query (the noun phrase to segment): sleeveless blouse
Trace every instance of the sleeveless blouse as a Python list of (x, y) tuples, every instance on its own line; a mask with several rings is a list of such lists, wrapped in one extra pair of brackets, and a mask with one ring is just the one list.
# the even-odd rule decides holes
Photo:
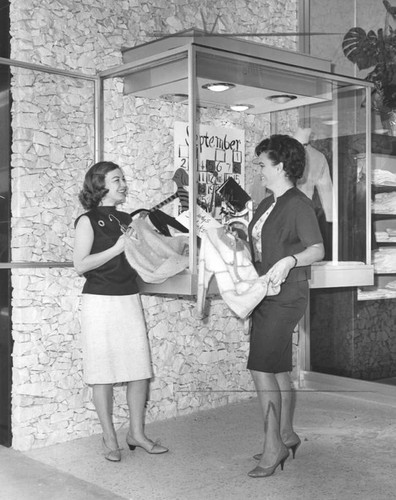
[[(139, 292), (137, 281), (137, 273), (129, 264), (123, 251), (122, 253), (97, 268), (83, 273), (86, 280), (82, 292), (86, 294), (109, 295), (128, 295), (135, 294)], [(133, 218), (126, 212), (117, 211), (115, 207), (104, 206), (93, 209), (81, 215), (75, 222), (75, 226), (81, 216), (87, 216), (89, 219), (94, 232), (94, 239), (91, 251), (91, 254), (99, 253), (113, 246), (122, 234), (120, 223), (126, 226), (128, 226)]]

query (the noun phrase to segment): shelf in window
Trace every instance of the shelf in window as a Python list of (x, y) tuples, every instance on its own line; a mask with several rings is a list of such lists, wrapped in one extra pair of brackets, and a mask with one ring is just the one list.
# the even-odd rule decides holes
[(373, 219), (381, 220), (385, 220), (396, 219), (396, 213), (374, 213), (373, 211), (372, 215)]
[(390, 241), (376, 240), (376, 245), (378, 248), (384, 246), (391, 246), (391, 247), (396, 245), (396, 241)]
[(140, 293), (144, 295), (186, 295), (184, 296), (196, 295), (197, 291), (197, 275), (193, 275), (187, 270), (186, 270), (172, 277), (168, 278), (165, 282), (158, 284), (147, 283), (138, 278), (138, 282)]
[(360, 286), (365, 286), (372, 285), (374, 281), (374, 269), (372, 265), (368, 265), (363, 262), (353, 261), (341, 261), (337, 262), (333, 261), (323, 261), (314, 263), (311, 267), (311, 279), (309, 280), (310, 288), (326, 288)]
[(396, 191), (396, 185), (386, 184), (380, 185), (376, 184), (378, 185), (372, 185), (372, 191), (375, 193), (387, 192), (391, 192)]
[(375, 300), (392, 299), (396, 299), (396, 290), (386, 289), (388, 288), (383, 288), (361, 289), (359, 287), (357, 295), (357, 301), (368, 300)]

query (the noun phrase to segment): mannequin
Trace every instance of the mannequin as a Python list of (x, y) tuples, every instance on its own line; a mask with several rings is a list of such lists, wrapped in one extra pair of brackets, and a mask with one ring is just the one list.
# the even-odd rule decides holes
[(316, 187), (325, 216), (327, 222), (332, 222), (333, 218), (332, 207), (332, 191), (333, 187), (328, 164), (325, 155), (310, 145), (309, 142), (312, 130), (309, 128), (298, 128), (294, 134), (294, 138), (304, 145), (306, 150), (306, 165), (303, 177), (297, 182), (297, 187), (311, 199), (313, 198), (314, 188)]
[(304, 145), (304, 146), (309, 144), (309, 140), (311, 135), (312, 129), (310, 128), (303, 128), (305, 129), (298, 127), (294, 135), (294, 138), (298, 140), (300, 143)]

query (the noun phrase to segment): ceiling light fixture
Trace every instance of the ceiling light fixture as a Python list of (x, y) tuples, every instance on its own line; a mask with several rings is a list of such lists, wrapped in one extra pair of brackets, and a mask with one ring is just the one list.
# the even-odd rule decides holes
[(229, 90), (235, 87), (235, 85), (231, 83), (219, 82), (217, 83), (209, 83), (202, 86), (202, 88), (208, 90), (216, 92), (221, 92)]
[(249, 104), (237, 104), (233, 105), (230, 105), (230, 109), (234, 111), (242, 112), (247, 110), (250, 109), (254, 108), (254, 106)]
[(185, 101), (188, 99), (188, 95), (186, 94), (176, 93), (174, 94), (164, 94), (160, 96), (160, 99), (162, 99), (169, 102), (177, 103)]
[(324, 124), (330, 126), (337, 125), (338, 123), (338, 121), (330, 118), (329, 119), (325, 119), (321, 122)]
[(295, 99), (297, 99), (297, 96), (284, 94), (285, 95), (272, 95), (267, 97), (267, 99), (277, 104), (285, 104)]

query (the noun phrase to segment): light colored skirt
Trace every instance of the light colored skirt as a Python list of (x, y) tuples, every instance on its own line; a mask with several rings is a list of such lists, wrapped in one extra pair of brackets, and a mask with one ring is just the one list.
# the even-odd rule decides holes
[(87, 384), (110, 384), (152, 378), (151, 360), (146, 326), (139, 294), (115, 296), (83, 294), (81, 318), (84, 379)]

